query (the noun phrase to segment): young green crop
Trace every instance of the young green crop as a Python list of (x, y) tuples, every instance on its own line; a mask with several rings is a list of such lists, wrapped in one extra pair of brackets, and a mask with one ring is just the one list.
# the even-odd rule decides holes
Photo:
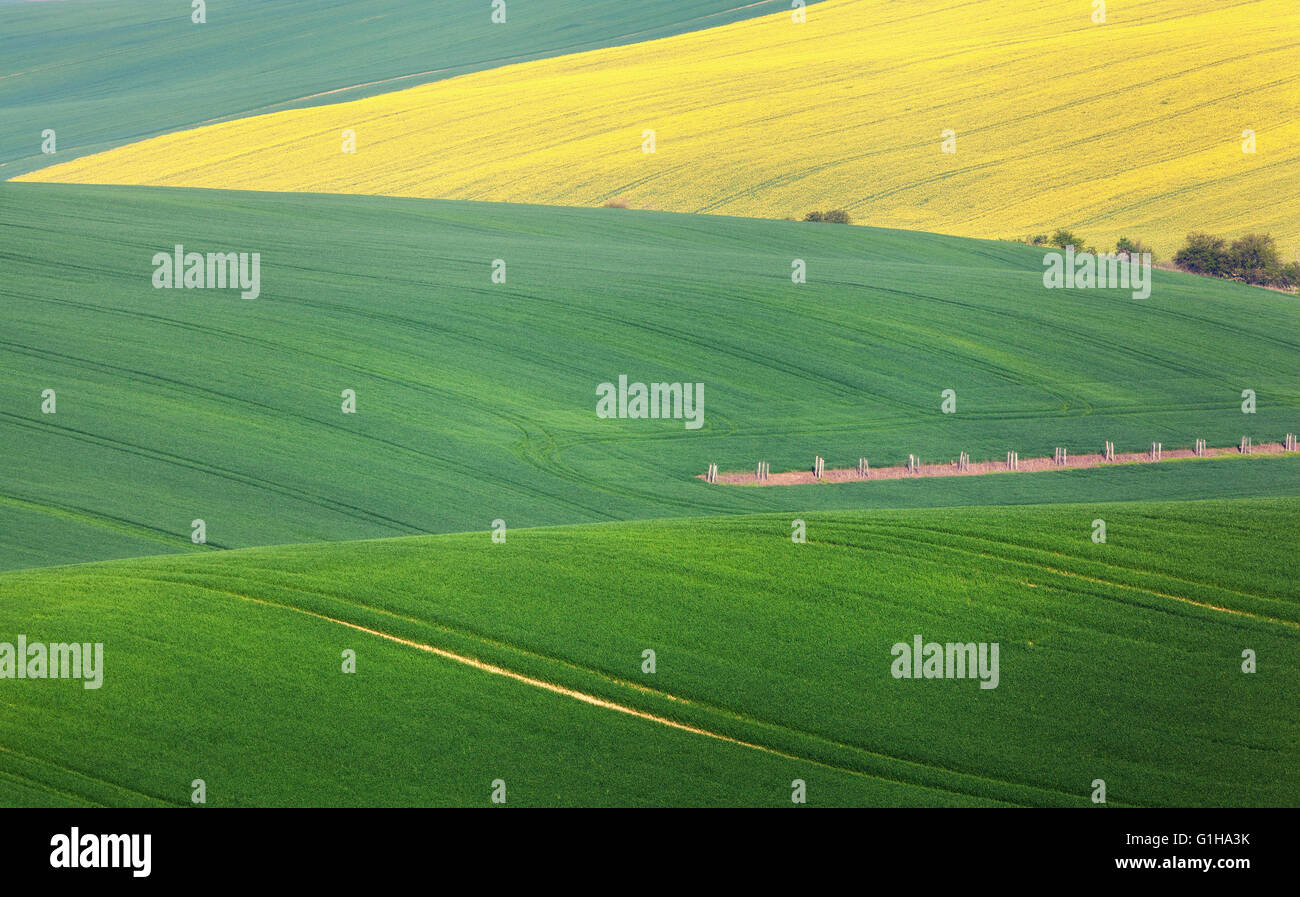
[[(790, 222), (357, 197), (275, 196), (204, 191), (0, 184), (0, 224), (7, 256), (0, 313), (0, 456), (0, 568), (180, 551), (487, 528), (497, 518), (514, 527), (715, 513), (1298, 494), (1300, 465), (1295, 458), (1226, 459), (1039, 474), (760, 489), (709, 486), (694, 478), (712, 461), (725, 470), (806, 469), (819, 454), (832, 466), (903, 463), (911, 452), (928, 461), (1051, 455), (1054, 445), (1095, 452), (1107, 438), (1123, 453), (1149, 446), (1233, 445), (1245, 433), (1262, 442), (1300, 429), (1300, 307), (1290, 296), (1158, 270), (1152, 298), (1138, 303), (1121, 290), (1044, 291), (1040, 253), (1028, 247), (867, 228), (821, 228)], [(153, 289), (151, 258), (179, 243), (200, 252), (259, 252), (262, 294), (248, 301), (236, 291)], [(622, 373), (633, 381), (704, 382), (703, 428), (688, 431), (681, 420), (599, 419), (596, 389)], [(808, 284), (789, 279), (795, 256), (809, 262)], [(1244, 387), (1257, 391), (1257, 414), (1240, 413)], [(206, 521), (206, 546), (190, 542), (194, 519)], [(341, 413), (344, 389), (356, 390), (357, 414)], [(46, 388), (57, 392), (57, 414), (40, 411)], [(493, 259), (507, 262), (506, 283), (491, 282)], [(956, 413), (943, 414), (941, 392), (956, 390)]]
[[(0, 681), (0, 802), (187, 803), (189, 781), (204, 777), (213, 804), (488, 803), (488, 784), (499, 776), (522, 804), (788, 804), (794, 778), (807, 781), (811, 804), (988, 803), (1088, 806), (1094, 778), (1104, 779), (1114, 805), (1293, 805), (1300, 796), (1294, 695), (1300, 670), (1300, 600), (1294, 568), (1300, 507), (1294, 499), (810, 513), (807, 544), (793, 544), (786, 515), (758, 515), (513, 531), (501, 545), (486, 532), (134, 560), (0, 575), (0, 633), (105, 642), (104, 686), (93, 693), (74, 683)], [(987, 691), (970, 679), (896, 679), (890, 647), (918, 634), (935, 641), (999, 643), (1000, 682)], [(542, 682), (642, 713), (636, 717), (539, 686)], [(340, 672), (340, 653), (357, 651), (357, 673)], [(1095, 518), (1108, 522), (1108, 542), (1090, 540)], [(1258, 657), (1258, 672), (1242, 672), (1244, 649)], [(645, 650), (655, 651), (655, 672), (644, 673)]]

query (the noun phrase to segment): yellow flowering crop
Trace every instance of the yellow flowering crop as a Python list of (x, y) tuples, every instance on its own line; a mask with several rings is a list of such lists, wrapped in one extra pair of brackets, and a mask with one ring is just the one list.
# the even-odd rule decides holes
[[(810, 209), (847, 208), (856, 222), (974, 236), (1017, 237), (1069, 227), (1089, 242), (1107, 247), (1121, 234), (1146, 240), (1167, 257), (1190, 228), (1231, 235), (1251, 230), (1272, 231), (1288, 260), (1300, 238), (1300, 8), (1296, 0), (1154, 0), (1110, 1), (1101, 24), (1088, 0), (832, 0), (808, 7), (806, 24), (784, 13), (645, 43), (514, 65), (352, 102), (259, 116), (155, 138), (20, 177), (25, 180), (359, 193), (590, 206), (625, 197), (632, 206), (733, 215), (801, 218)], [(344, 130), (355, 131), (356, 153), (343, 152)]]

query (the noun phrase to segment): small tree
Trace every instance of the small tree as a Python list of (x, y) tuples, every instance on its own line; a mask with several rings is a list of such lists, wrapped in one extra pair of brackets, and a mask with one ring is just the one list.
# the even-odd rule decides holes
[(819, 211), (813, 211), (808, 213), (803, 220), (806, 222), (850, 224), (850, 218), (847, 212), (841, 209), (835, 209), (824, 213)]
[(1270, 235), (1248, 234), (1234, 241), (1226, 253), (1231, 276), (1255, 284), (1274, 284), (1280, 282), (1282, 275), (1281, 265), (1274, 240)]
[(1230, 269), (1227, 249), (1225, 242), (1222, 238), (1199, 232), (1194, 232), (1187, 235), (1185, 244), (1175, 255), (1174, 262), (1177, 267), (1188, 272), (1217, 276), (1226, 276)]
[(1148, 253), (1154, 261), (1156, 259), (1156, 255), (1149, 245), (1140, 240), (1131, 240), (1127, 237), (1121, 236), (1117, 242), (1115, 249), (1118, 254), (1126, 254), (1132, 257), (1140, 257)]
[(1281, 280), (1281, 285), (1288, 288), (1294, 289), (1300, 287), (1300, 262), (1292, 262), (1282, 267)]
[(1051, 245), (1064, 249), (1070, 247), (1081, 248), (1082, 244), (1081, 239), (1069, 231), (1063, 228), (1058, 228), (1052, 236), (1050, 241)]

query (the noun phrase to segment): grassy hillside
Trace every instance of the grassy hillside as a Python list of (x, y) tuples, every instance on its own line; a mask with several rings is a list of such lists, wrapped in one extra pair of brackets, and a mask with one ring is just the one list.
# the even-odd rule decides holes
[[(1300, 431), (1300, 307), (1291, 296), (1161, 271), (1146, 301), (1118, 291), (1046, 291), (1039, 254), (1027, 247), (882, 230), (676, 215), (351, 197), (289, 197), (192, 191), (9, 184), (0, 186), (0, 238), (5, 276), (0, 283), (0, 433), (0, 566), (12, 568), (192, 549), (191, 521), (206, 521), (207, 549), (483, 529), (499, 517), (512, 527), (730, 512), (1300, 494), (1300, 458), (1230, 459), (1043, 474), (761, 489), (711, 487), (694, 478), (710, 463), (742, 470), (765, 458), (775, 470), (805, 468), (819, 452), (830, 466), (926, 459), (1051, 455), (1054, 445), (1093, 451), (1110, 438), (1121, 452), (1149, 445), (1234, 444), (1244, 432), (1261, 441)], [(192, 250), (261, 252), (261, 296), (247, 300), (231, 289), (154, 290), (152, 258), (178, 242)], [(597, 419), (596, 386), (622, 374), (636, 380), (705, 383), (703, 427), (692, 431), (680, 420)], [(792, 257), (808, 261), (808, 284), (790, 283)], [(1258, 413), (1241, 413), (1242, 389), (1257, 391)], [(940, 392), (956, 389), (957, 413), (942, 414)], [(507, 260), (507, 283), (491, 283), (491, 262)], [(356, 390), (358, 414), (340, 411), (344, 389)], [(56, 414), (41, 413), (46, 389), (56, 391)]]
[[(744, 4), (727, 0), (533, 0), (507, 4), (507, 23), (492, 24), (489, 2), (430, 3), (425, 0), (280, 0), (225, 0), (209, 3), (206, 24), (192, 23), (190, 3), (173, 0), (61, 0), (57, 2), (0, 2), (0, 178), (129, 142), (226, 118), (356, 98), (516, 62), (654, 38), (730, 22), (789, 6), (775, 0)], [(58, 154), (41, 155), (41, 134), (47, 128), (56, 130)]]
[[(98, 691), (68, 681), (4, 681), (0, 713), (0, 803), (187, 803), (192, 779), (206, 780), (210, 805), (384, 803), (487, 805), (491, 781), (504, 778), (512, 804), (789, 804), (792, 779), (806, 780), (810, 804), (991, 803), (1088, 806), (1093, 779), (1105, 779), (1111, 805), (1295, 805), (1300, 796), (1300, 726), (1286, 697), (1300, 693), (1300, 594), (1295, 563), (1300, 504), (1290, 499), (809, 515), (807, 545), (791, 544), (788, 517), (770, 515), (518, 531), (497, 545), (484, 533), (242, 551), (0, 574), (0, 632), (36, 639), (104, 642), (104, 680)], [(890, 673), (893, 643), (925, 640), (999, 643), (999, 685), (985, 691), (972, 679), (897, 680)], [(1091, 542), (1091, 520), (1108, 521), (1108, 543)], [(357, 673), (340, 672), (342, 650), (356, 651)], [(1239, 669), (1244, 648), (1256, 651), (1258, 673)], [(641, 672), (645, 649), (656, 651), (656, 672)]]
[[(1149, 0), (1109, 4), (1107, 22), (1095, 25), (1090, 4), (1037, 0), (881, 3), (870, 0), (833, 0), (809, 10), (806, 24), (794, 24), (788, 9), (761, 18), (650, 42), (511, 66), (353, 102), (251, 118), (164, 137), (31, 174), (35, 180), (358, 193), (591, 206), (622, 195), (635, 205), (679, 211), (800, 218), (810, 209), (847, 208), (861, 223), (981, 237), (1020, 237), (1069, 226), (1091, 243), (1112, 247), (1118, 235), (1142, 237), (1168, 257), (1189, 230), (1273, 232), (1289, 257), (1300, 241), (1300, 66), (1300, 9), (1293, 1)], [(340, 132), (356, 129), (358, 153), (340, 153)], [(656, 153), (643, 153), (644, 131), (655, 130)], [(955, 153), (942, 152), (945, 130), (955, 131)], [(1245, 130), (1255, 132), (1255, 153), (1242, 152)]]

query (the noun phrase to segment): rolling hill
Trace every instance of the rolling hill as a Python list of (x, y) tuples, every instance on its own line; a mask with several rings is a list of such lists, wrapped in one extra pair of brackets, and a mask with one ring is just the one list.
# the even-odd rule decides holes
[[(0, 2), (0, 178), (160, 134), (229, 118), (357, 98), (522, 61), (654, 38), (735, 21), (784, 7), (780, 1), (738, 2), (732, 0), (531, 0), (508, 4), (505, 23), (494, 24), (490, 2), (429, 3), (424, 0), (223, 0), (209, 4), (205, 23), (192, 22), (191, 3), (162, 0), (60, 0), (56, 2)], [(42, 155), (42, 131), (55, 130), (57, 154)]]
[[(1146, 289), (1050, 288), (1044, 251), (1018, 239), (1066, 227), (1104, 248), (1123, 233), (1168, 255), (1187, 230), (1273, 232), (1288, 257), (1299, 243), (1300, 11), (1291, 0), (1123, 0), (1105, 10), (1044, 0), (761, 0), (529, 0), (507, 4), (397, 0), (213, 3), (197, 25), (184, 2), (0, 3), (0, 249), (0, 807), (191, 806), (198, 785), (213, 806), (792, 806), (932, 806), (1094, 807), (1101, 782), (1111, 807), (1295, 806), (1300, 800), (1300, 451), (1227, 449), (1300, 432), (1300, 305), (1295, 296), (1158, 269)], [(846, 208), (860, 227), (798, 221), (806, 211)], [(49, 677), (81, 645), (96, 666)], [(58, 153), (39, 152), (43, 129), (57, 129)], [(980, 475), (949, 476), (962, 452)], [(1224, 451), (1183, 458), (1198, 438)], [(758, 462), (785, 474), (759, 488)], [(1093, 462), (1107, 440), (1122, 463)], [(1136, 463), (1157, 442), (1171, 458)], [(805, 473), (817, 456), (834, 482)], [(1045, 460), (1064, 447), (1080, 467)]]
[[(790, 11), (661, 39), (512, 65), (350, 102), (261, 115), (173, 134), (30, 173), (23, 180), (357, 193), (587, 206), (623, 197), (634, 206), (729, 215), (802, 218), (809, 210), (837, 207), (872, 225), (990, 238), (1020, 238), (1068, 226), (1090, 243), (1109, 248), (1120, 235), (1144, 239), (1168, 258), (1188, 231), (1273, 233), (1289, 260), (1300, 240), (1300, 70), (1291, 62), (1300, 43), (1300, 10), (1291, 0), (1151, 0), (1109, 4), (1106, 23), (1093, 23), (1090, 5), (1041, 0), (899, 3), (835, 0), (808, 9), (806, 24), (794, 24)], [(357, 153), (341, 152), (344, 129), (356, 131)], [(654, 131), (654, 153), (645, 152), (648, 131)]]
[[(1222, 459), (1042, 474), (755, 489), (709, 487), (695, 478), (712, 461), (725, 470), (806, 468), (819, 453), (833, 465), (904, 463), (911, 452), (929, 461), (1051, 454), (1056, 444), (1094, 452), (1108, 438), (1122, 451), (1191, 445), (1197, 436), (1223, 446), (1300, 431), (1300, 308), (1291, 296), (1159, 270), (1149, 300), (1116, 290), (1045, 290), (1040, 253), (1024, 246), (884, 230), (667, 214), (336, 196), (277, 196), (186, 190), (0, 184), (0, 228), (5, 276), (0, 285), (0, 451), (7, 472), (0, 490), (0, 569), (160, 553), (483, 529), (498, 518), (512, 527), (759, 511), (1300, 495), (1300, 458)], [(152, 259), (177, 243), (194, 252), (260, 252), (260, 296), (248, 300), (232, 289), (156, 289)], [(622, 375), (641, 382), (705, 383), (702, 427), (689, 430), (682, 420), (598, 419), (597, 387)], [(791, 283), (793, 257), (807, 261), (808, 283)], [(957, 413), (941, 413), (942, 390), (956, 389)], [(1242, 389), (1257, 392), (1257, 414), (1242, 414)], [(506, 261), (506, 283), (492, 283), (493, 259)], [(356, 414), (343, 414), (343, 390), (355, 391)], [(207, 544), (192, 543), (194, 520), (204, 520)], [(45, 390), (54, 390), (57, 411), (43, 414)]]
[[(493, 781), (505, 781), (508, 805), (790, 805), (792, 781), (805, 780), (809, 805), (990, 804), (1089, 806), (1095, 779), (1105, 779), (1109, 805), (1293, 805), (1300, 796), (1300, 728), (1288, 699), (1300, 690), (1300, 604), (1295, 565), (1300, 512), (1292, 499), (1039, 507), (855, 512), (808, 515), (808, 543), (792, 545), (788, 516), (760, 515), (514, 531), (499, 545), (486, 532), (143, 559), (0, 574), (0, 632), (43, 640), (103, 642), (102, 687), (90, 691), (75, 681), (7, 682), (0, 717), (0, 803), (188, 805), (193, 779), (205, 780), (208, 805), (488, 804)], [(999, 643), (997, 685), (985, 690), (973, 679), (895, 679), (893, 644), (926, 640)], [(1108, 543), (1089, 539), (1095, 517), (1108, 520)], [(1258, 673), (1241, 672), (1243, 649), (1256, 652)], [(356, 673), (342, 673), (343, 650), (356, 651)], [(655, 651), (655, 672), (642, 672), (646, 649)]]

